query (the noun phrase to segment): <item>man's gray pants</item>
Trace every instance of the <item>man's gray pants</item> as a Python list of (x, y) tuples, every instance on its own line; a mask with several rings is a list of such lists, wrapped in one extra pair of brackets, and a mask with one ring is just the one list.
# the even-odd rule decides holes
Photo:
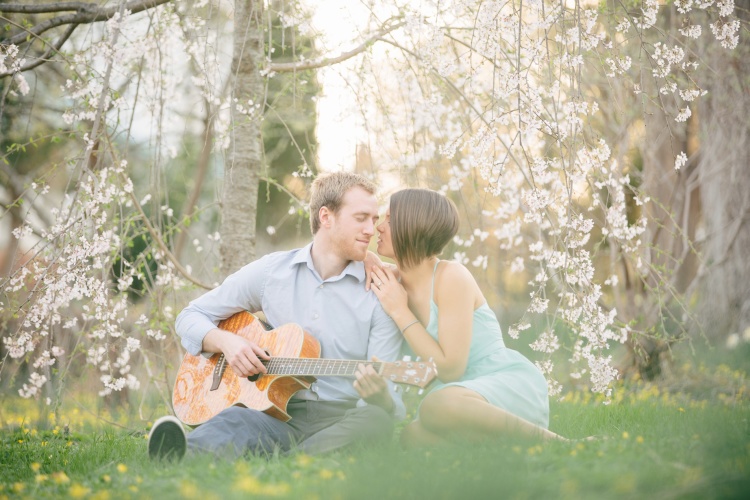
[(188, 449), (192, 452), (211, 452), (227, 458), (237, 458), (249, 453), (258, 454), (296, 450), (310, 454), (321, 454), (356, 443), (390, 440), (393, 432), (394, 420), (385, 410), (375, 405), (357, 406), (349, 404), (313, 401), (290, 401), (286, 412), (293, 418), (287, 423), (259, 411), (235, 406), (226, 409), (188, 434)]

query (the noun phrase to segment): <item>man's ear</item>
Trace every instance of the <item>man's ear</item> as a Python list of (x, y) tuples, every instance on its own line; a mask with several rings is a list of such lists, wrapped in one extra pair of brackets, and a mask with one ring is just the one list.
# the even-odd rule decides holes
[(320, 223), (320, 227), (330, 227), (330, 225), (334, 215), (332, 211), (328, 207), (324, 206), (319, 209), (319, 213), (318, 215)]

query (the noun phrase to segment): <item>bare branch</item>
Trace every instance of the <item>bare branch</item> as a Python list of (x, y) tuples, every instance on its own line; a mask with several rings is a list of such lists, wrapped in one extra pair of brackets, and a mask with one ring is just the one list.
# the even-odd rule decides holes
[(305, 61), (286, 63), (273, 63), (268, 65), (268, 71), (279, 73), (301, 71), (309, 69), (314, 69), (328, 66), (342, 62), (361, 53), (374, 43), (389, 33), (405, 25), (405, 22), (400, 22), (373, 35), (355, 48), (336, 57), (320, 59), (313, 59)]
[(17, 4), (0, 4), (0, 11), (7, 13), (23, 13), (27, 14), (40, 13), (61, 12), (62, 11), (78, 11), (89, 10), (99, 8), (96, 4), (85, 2), (56, 2), (58, 3), (39, 4), (35, 5)]
[[(119, 11), (121, 6), (99, 7), (92, 3), (81, 2), (79, 8), (75, 13), (54, 17), (38, 24), (27, 30), (0, 42), (5, 45), (13, 44), (17, 45), (25, 41), (29, 34), (37, 36), (50, 29), (67, 24), (84, 24), (105, 21), (115, 16)], [(133, 14), (173, 1), (171, 0), (132, 0), (123, 6)], [(14, 8), (19, 9), (24, 8), (38, 8), (45, 7), (44, 5), (28, 6), (17, 4), (0, 4), (0, 12), (23, 12), (19, 10), (9, 10)], [(37, 13), (58, 11), (71, 9), (59, 8), (55, 11), (54, 6), (72, 6), (73, 2), (64, 2), (59, 4), (47, 4), (52, 7), (45, 11), (36, 11)]]

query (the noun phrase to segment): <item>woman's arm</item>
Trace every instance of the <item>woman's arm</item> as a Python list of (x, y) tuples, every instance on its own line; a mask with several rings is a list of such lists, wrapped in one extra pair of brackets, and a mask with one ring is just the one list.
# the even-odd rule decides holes
[(445, 266), (435, 284), (434, 298), (439, 307), (438, 324), (438, 341), (434, 340), (408, 307), (408, 297), (404, 288), (395, 280), (395, 276), (387, 270), (378, 270), (374, 272), (374, 280), (384, 282), (380, 287), (372, 287), (384, 308), (396, 323), (412, 350), (420, 357), (433, 360), (437, 366), (438, 378), (445, 382), (457, 380), (464, 374), (467, 365), (472, 331), (474, 305), (476, 301), (476, 284), (469, 271), (459, 264), (450, 263)]

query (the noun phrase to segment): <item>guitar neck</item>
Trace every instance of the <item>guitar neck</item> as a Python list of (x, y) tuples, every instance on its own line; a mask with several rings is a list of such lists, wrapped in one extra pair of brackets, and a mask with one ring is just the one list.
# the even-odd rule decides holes
[(354, 377), (358, 364), (372, 365), (376, 372), (381, 373), (382, 362), (372, 362), (360, 360), (349, 360), (306, 358), (280, 357), (272, 357), (271, 359), (263, 362), (267, 369), (267, 374), (274, 375), (321, 376), (345, 376)]

